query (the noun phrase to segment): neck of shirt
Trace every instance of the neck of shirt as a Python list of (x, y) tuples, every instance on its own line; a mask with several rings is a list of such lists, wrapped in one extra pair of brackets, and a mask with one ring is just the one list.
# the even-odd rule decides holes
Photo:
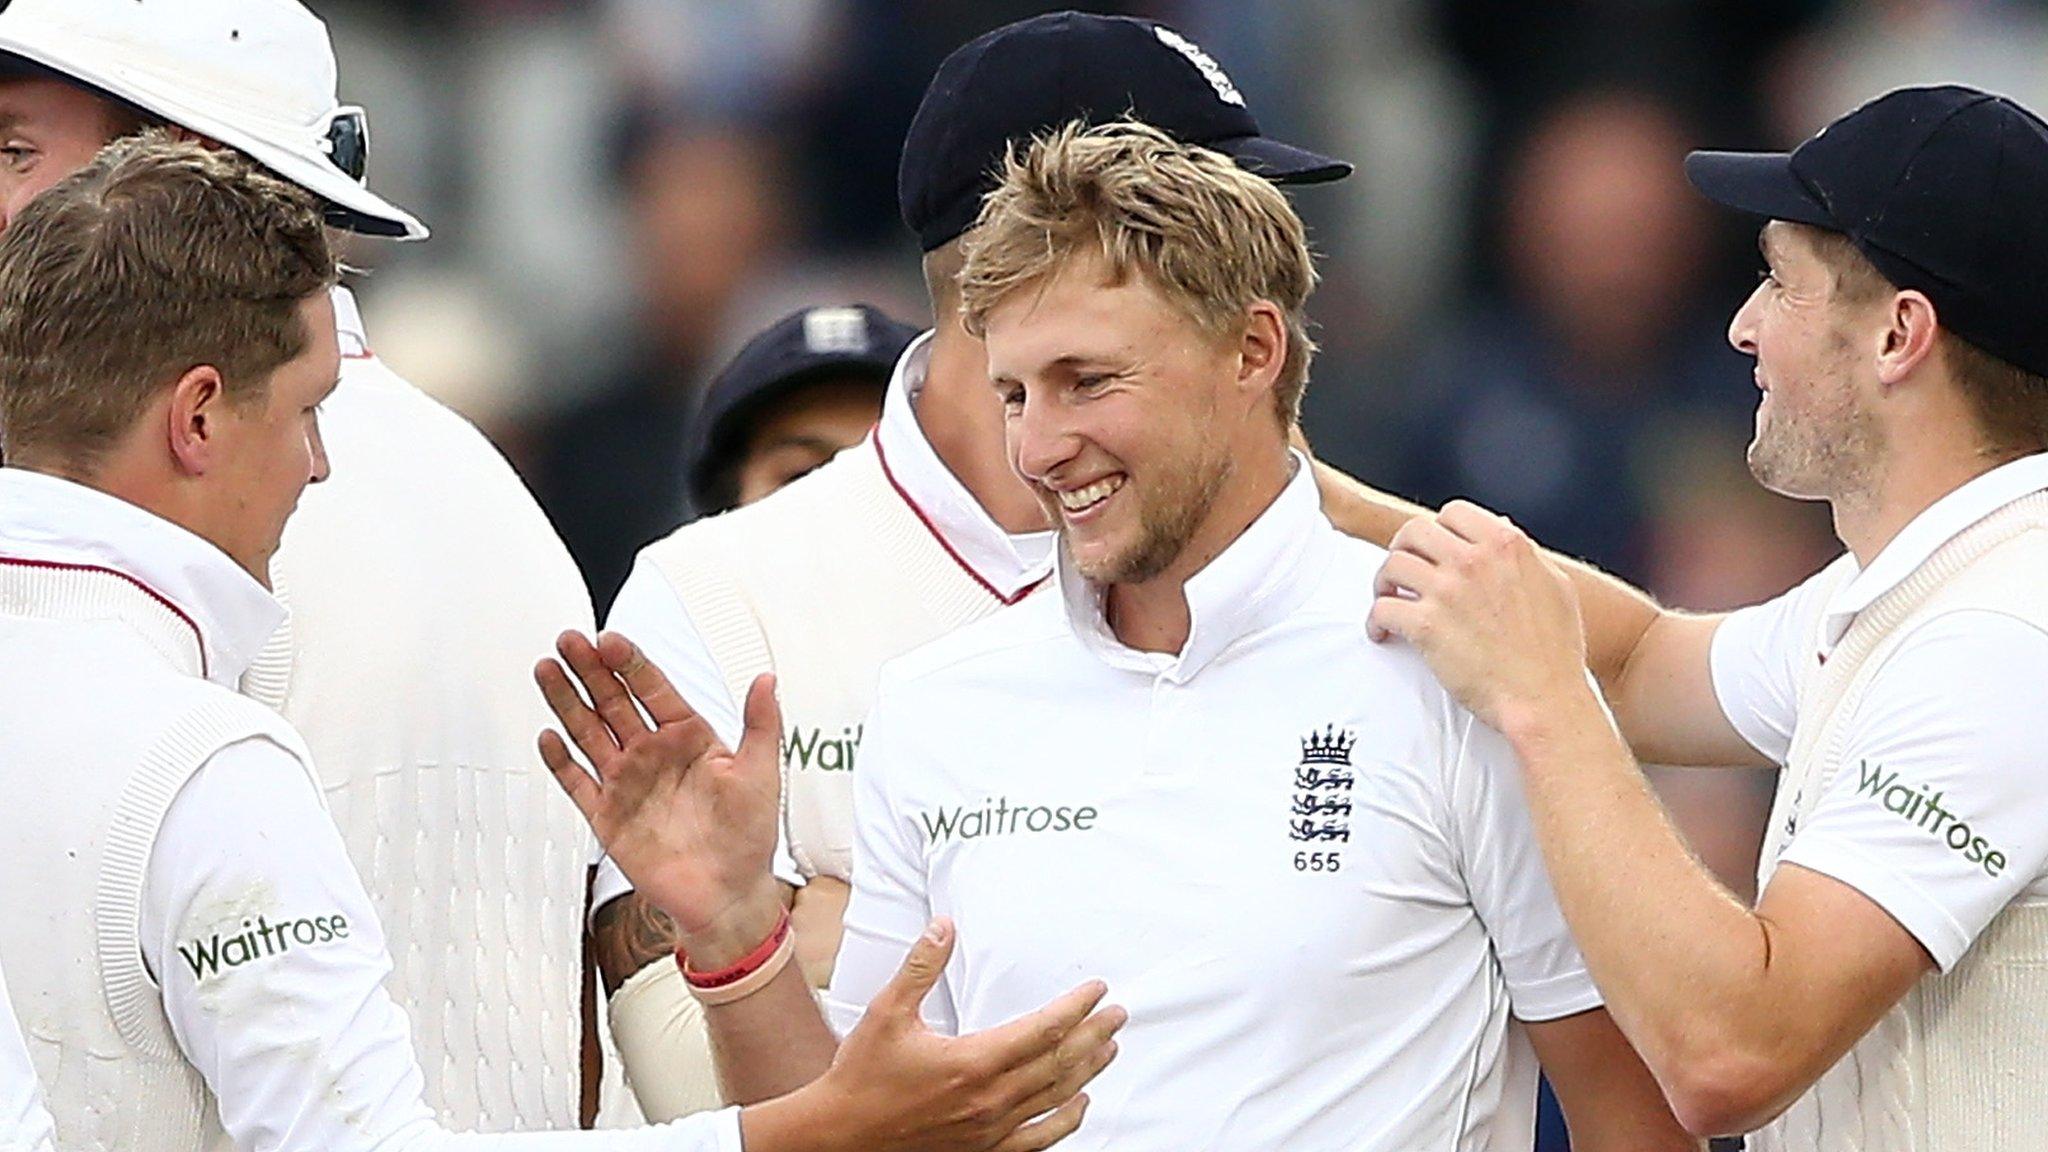
[(1846, 633), (1858, 614), (1917, 570), (1936, 551), (1966, 529), (2014, 500), (2048, 488), (2048, 452), (2015, 459), (1977, 476), (1940, 498), (1912, 519), (1831, 598), (1823, 614), (1823, 649), (1832, 648)]
[(1013, 602), (1045, 578), (1051, 567), (1055, 533), (1049, 532), (1008, 535), (938, 455), (920, 425), (915, 402), (929, 371), (933, 333), (927, 331), (911, 344), (895, 367), (885, 397), (882, 415), (874, 433), (876, 450), (892, 484), (951, 554), (1000, 599)]
[(1064, 548), (1057, 550), (1056, 578), (1069, 624), (1086, 648), (1112, 666), (1158, 675), (1175, 682), (1186, 682), (1243, 636), (1283, 620), (1312, 590), (1313, 578), (1333, 545), (1335, 531), (1325, 519), (1311, 469), (1302, 454), (1290, 451), (1294, 473), (1275, 500), (1211, 562), (1189, 578), (1183, 587), (1190, 619), (1187, 638), (1176, 653), (1144, 652), (1119, 641), (1106, 616), (1108, 586), (1088, 580), (1076, 570)]
[(173, 608), (196, 631), (208, 680), (233, 689), (287, 614), (282, 603), (213, 543), (145, 509), (84, 484), (20, 468), (0, 467), (0, 560), (105, 571), (128, 578)]

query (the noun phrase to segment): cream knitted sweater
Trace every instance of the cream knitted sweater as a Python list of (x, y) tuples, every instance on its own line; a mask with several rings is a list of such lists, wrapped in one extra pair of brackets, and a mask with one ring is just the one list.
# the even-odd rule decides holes
[[(1749, 1140), (1757, 1152), (1999, 1152), (2048, 1148), (2048, 904), (2021, 900), (2005, 908), (1952, 971), (1927, 976), (1786, 1114)], [(1956, 536), (1898, 585), (1861, 612), (1825, 662), (1814, 667), (1799, 686), (1799, 720), (1764, 852), (1761, 879), (1767, 883), (1785, 846), (1787, 826), (1809, 814), (1842, 766), (1850, 719), (1882, 666), (1915, 627), (1943, 613), (1965, 609), (1993, 609), (2048, 631), (2048, 491), (2016, 500)]]

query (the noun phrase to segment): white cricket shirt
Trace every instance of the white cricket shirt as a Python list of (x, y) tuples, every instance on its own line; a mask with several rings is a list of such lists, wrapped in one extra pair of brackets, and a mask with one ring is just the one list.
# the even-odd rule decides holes
[(54, 1152), (54, 1130), (51, 1118), (44, 1105), (39, 1080), (24, 1044), (4, 981), (0, 978), (0, 1152)]
[[(798, 884), (814, 873), (845, 878), (852, 845), (852, 770), (880, 664), (957, 625), (1012, 604), (1045, 581), (1051, 567), (1051, 532), (1008, 536), (942, 461), (919, 425), (914, 404), (928, 372), (932, 335), (926, 332), (908, 347), (893, 371), (879, 424), (867, 439), (765, 501), (678, 530), (675, 546), (743, 550), (745, 557), (714, 557), (720, 604), (698, 603), (697, 609), (747, 613), (764, 636), (780, 682), (785, 725), (782, 878)], [(742, 732), (732, 669), (723, 666), (694, 618), (688, 598), (650, 554), (671, 544), (663, 540), (644, 551), (610, 610), (607, 626), (632, 638), (729, 746)], [(783, 650), (774, 643), (814, 617), (839, 621), (829, 641), (806, 651)], [(599, 865), (593, 909), (631, 886), (608, 860)], [(767, 619), (783, 603), (804, 605), (805, 620)]]
[(1102, 620), (1101, 593), (1061, 563), (1058, 589), (956, 632), (885, 667), (858, 778), (854, 893), (827, 1010), (836, 1030), (850, 1029), (932, 915), (957, 921), (958, 951), (926, 1007), (935, 1027), (951, 1033), (984, 1029), (1035, 1009), (1087, 978), (1102, 978), (1131, 1015), (1116, 1062), (1090, 1087), (1091, 1111), (1069, 1149), (1290, 1150), (1528, 1149), (1532, 1140), (1534, 1063), (1510, 1057), (1510, 1018), (1550, 1020), (1601, 1004), (1554, 901), (1505, 741), (1454, 704), (1411, 648), (1371, 643), (1364, 626), (1382, 550), (1341, 537), (1322, 515), (1312, 475), (1297, 457), (1298, 472), (1273, 505), (1187, 586), (1192, 631), (1178, 655), (1144, 653), (1121, 646)]
[[(1806, 819), (1793, 828), (1780, 859), (1838, 879), (1867, 896), (1911, 932), (1944, 971), (1953, 967), (1992, 918), (2016, 897), (2048, 898), (2048, 787), (2042, 787), (2042, 718), (2048, 695), (2048, 634), (2011, 616), (1986, 610), (1959, 610), (1931, 617), (1906, 637), (1876, 675), (1850, 722), (1842, 769)], [(1716, 631), (1710, 655), (1714, 689), (1729, 721), (1761, 754), (1782, 763), (1790, 751), (1800, 673), (1826, 656), (1857, 615), (1963, 530), (2013, 500), (2048, 488), (2048, 453), (2008, 462), (1957, 488), (1911, 521), (1864, 569), (1849, 553), (1782, 597), (1729, 615)]]
[[(383, 988), (391, 963), (383, 929), (306, 768), (287, 749), (265, 738), (231, 744), (208, 760), (171, 802), (149, 857), (140, 916), (142, 949), (179, 1046), (218, 1101), (220, 1124), (242, 1152), (417, 1152), (449, 1150), (739, 1152), (737, 1109), (697, 1116), (655, 1130), (484, 1135), (443, 1133), (423, 1100), (423, 1080), (405, 1016)], [(206, 678), (225, 687), (236, 683), (285, 613), (273, 596), (211, 543), (116, 497), (68, 481), (17, 469), (0, 469), (0, 548), (15, 558), (110, 568), (141, 585), (188, 621), (203, 654)], [(62, 897), (91, 901), (89, 891)]]

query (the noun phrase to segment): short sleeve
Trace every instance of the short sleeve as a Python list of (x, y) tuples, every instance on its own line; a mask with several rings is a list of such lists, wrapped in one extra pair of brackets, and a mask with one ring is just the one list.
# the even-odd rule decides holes
[(1504, 737), (1461, 710), (1454, 713), (1462, 738), (1450, 751), (1451, 807), (1468, 890), (1476, 914), (1488, 932), (1503, 975), (1513, 1013), (1519, 1020), (1541, 1022), (1600, 1007), (1603, 1001), (1572, 938), (1550, 882), (1525, 799), (1520, 768)]
[(37, 1074), (32, 1063), (4, 984), (0, 982), (0, 1152), (55, 1152), (53, 1121), (44, 1104)]
[[(652, 664), (659, 668), (687, 703), (705, 719), (719, 740), (734, 748), (743, 732), (742, 711), (732, 698), (728, 681), (679, 596), (658, 569), (643, 557), (637, 562), (610, 609), (605, 627), (632, 640)], [(598, 859), (591, 900), (592, 912), (634, 888), (630, 880), (607, 858)], [(786, 827), (779, 827), (776, 853), (772, 867), (777, 878), (799, 888), (805, 883), (789, 852)]]
[(1729, 613), (1717, 627), (1710, 648), (1710, 674), (1719, 705), (1734, 729), (1766, 759), (1782, 764), (1789, 754), (1797, 709), (1797, 682), (1802, 663), (1817, 659), (1820, 621), (1830, 589), (1849, 573), (1854, 559), (1847, 556), (1776, 599)]
[[(899, 725), (886, 697), (891, 693), (886, 676), (865, 726), (860, 772), (855, 773), (853, 872), (852, 893), (844, 919), (844, 936), (824, 1005), (828, 1024), (842, 1038), (858, 1023), (870, 1000), (886, 985), (932, 917), (921, 838), (906, 809), (893, 800), (890, 777), (916, 769), (901, 749)], [(943, 977), (923, 1006), (927, 1023), (942, 1034), (957, 1034), (957, 1016)]]
[(2002, 908), (2031, 887), (2038, 890), (2048, 869), (2048, 788), (2042, 788), (2041, 718), (2048, 713), (2048, 634), (2009, 615), (1974, 609), (1945, 613), (1917, 627), (1874, 674), (1849, 723), (1839, 769), (1809, 814), (1799, 821), (1780, 859), (1835, 878), (1863, 893), (1907, 929), (1945, 971), (1954, 965)]

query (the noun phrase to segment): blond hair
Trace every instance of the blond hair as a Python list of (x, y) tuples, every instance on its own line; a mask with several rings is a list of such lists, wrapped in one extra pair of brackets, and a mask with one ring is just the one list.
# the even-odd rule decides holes
[(239, 403), (262, 399), (274, 370), (300, 354), (310, 339), (297, 306), (335, 283), (337, 269), (315, 198), (236, 154), (179, 141), (159, 129), (115, 141), (84, 168), (35, 198), (0, 237), (0, 445), (13, 457), (35, 456), (71, 475), (87, 474), (163, 390), (196, 365), (219, 369), (228, 398)]
[(1117, 284), (1136, 273), (1158, 286), (1179, 310), (1215, 339), (1231, 339), (1242, 332), (1248, 308), (1258, 301), (1271, 302), (1284, 315), (1288, 348), (1275, 387), (1276, 406), (1285, 423), (1296, 420), (1315, 345), (1309, 336), (1305, 305), (1317, 279), (1304, 225), (1279, 189), (1216, 151), (1182, 143), (1147, 125), (1126, 119), (1091, 128), (1079, 120), (1006, 152), (1001, 183), (985, 200), (978, 219), (963, 239), (964, 261), (959, 280), (963, 322), (970, 333), (981, 336), (989, 311), (1016, 292), (1045, 284), (1076, 256), (1100, 254)]

